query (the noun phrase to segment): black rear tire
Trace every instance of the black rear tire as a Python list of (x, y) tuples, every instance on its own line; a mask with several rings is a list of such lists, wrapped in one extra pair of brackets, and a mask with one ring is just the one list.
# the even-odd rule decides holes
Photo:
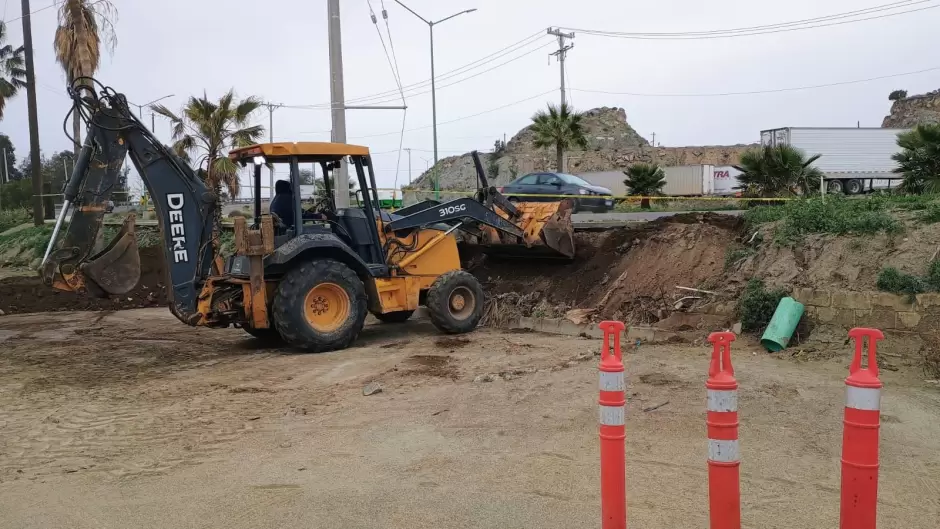
[(404, 323), (412, 316), (415, 311), (413, 310), (408, 310), (404, 311), (400, 311), (385, 313), (379, 313), (373, 312), (372, 314), (379, 320), (384, 323)]
[(322, 352), (346, 348), (356, 339), (363, 327), (367, 313), (367, 297), (363, 283), (351, 268), (341, 262), (331, 259), (320, 259), (300, 264), (286, 273), (278, 286), (273, 305), (273, 314), (277, 330), (288, 344), (312, 352)]
[(850, 179), (845, 184), (845, 193), (848, 195), (852, 195), (861, 194), (864, 190), (864, 184), (861, 180), (855, 179)]
[(440, 330), (449, 334), (459, 334), (474, 331), (483, 315), (484, 296), (482, 286), (474, 276), (462, 270), (455, 270), (439, 276), (429, 289), (426, 306), (432, 323)]
[(257, 329), (249, 327), (243, 327), (244, 331), (253, 337), (265, 343), (273, 345), (280, 345), (285, 343), (284, 340), (278, 332), (276, 328), (272, 327), (264, 329)]

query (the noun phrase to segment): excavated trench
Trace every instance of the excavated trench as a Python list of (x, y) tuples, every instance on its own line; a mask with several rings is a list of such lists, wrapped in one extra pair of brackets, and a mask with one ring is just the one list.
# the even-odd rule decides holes
[[(497, 300), (504, 310), (517, 315), (563, 316), (570, 309), (579, 308), (589, 311), (592, 319), (614, 318), (629, 321), (656, 321), (662, 308), (670, 306), (677, 296), (675, 286), (699, 287), (721, 277), (727, 248), (737, 237), (740, 221), (732, 217), (710, 214), (683, 214), (632, 227), (596, 232), (580, 232), (576, 234), (577, 257), (572, 261), (487, 258), (466, 263), (469, 270), (482, 282), (490, 300)], [(141, 247), (142, 273), (140, 283), (128, 294), (103, 299), (57, 291), (43, 285), (38, 277), (16, 277), (0, 280), (0, 309), (7, 314), (75, 310), (115, 310), (166, 305), (164, 259), (159, 247)]]
[(723, 277), (726, 253), (740, 233), (741, 223), (739, 218), (713, 214), (682, 214), (632, 227), (576, 234), (577, 257), (571, 262), (487, 259), (475, 265), (470, 263), (470, 270), (483, 284), (488, 296), (488, 324), (510, 316), (561, 317), (572, 309), (580, 309), (582, 317), (593, 320), (614, 319), (630, 322), (651, 323), (664, 318), (679, 298), (688, 297), (689, 291), (680, 291), (676, 287), (709, 288)]

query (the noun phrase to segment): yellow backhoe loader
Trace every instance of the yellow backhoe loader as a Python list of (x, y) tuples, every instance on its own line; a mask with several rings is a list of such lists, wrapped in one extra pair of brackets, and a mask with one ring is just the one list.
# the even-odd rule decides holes
[[(383, 322), (404, 322), (422, 304), (436, 327), (447, 334), (473, 331), (482, 316), (483, 289), (475, 277), (461, 269), (455, 231), (460, 231), (488, 250), (566, 258), (575, 255), (568, 204), (512, 204), (487, 184), (477, 153), (473, 153), (482, 185), (476, 195), (443, 203), (425, 202), (392, 213), (380, 210), (371, 155), (366, 147), (332, 143), (273, 143), (234, 149), (229, 156), (237, 164), (253, 167), (254, 219), (235, 218), (235, 255), (222, 259), (214, 240), (217, 198), (191, 168), (151, 134), (130, 109), (125, 97), (91, 79), (78, 79), (71, 90), (75, 108), (88, 122), (86, 141), (64, 192), (65, 199), (40, 271), (45, 283), (55, 288), (98, 295), (121, 294), (132, 290), (140, 278), (140, 263), (134, 231), (136, 217), (129, 215), (117, 237), (98, 254), (92, 250), (103, 223), (105, 207), (126, 155), (130, 157), (151, 196), (163, 240), (170, 310), (183, 322), (195, 326), (242, 328), (251, 335), (315, 352), (346, 348), (356, 339), (369, 312)], [(261, 210), (262, 167), (274, 164), (286, 164), (290, 190), (288, 219)], [(319, 164), (327, 186), (319, 212), (304, 211), (301, 195), (300, 164)], [(330, 181), (344, 159), (355, 175), (362, 193), (357, 207), (340, 208), (335, 206)], [(63, 237), (58, 235), (69, 218)]]

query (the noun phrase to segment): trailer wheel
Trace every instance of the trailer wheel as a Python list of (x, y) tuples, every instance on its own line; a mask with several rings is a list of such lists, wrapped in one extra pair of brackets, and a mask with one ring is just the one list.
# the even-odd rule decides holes
[(273, 312), (277, 330), (290, 345), (312, 352), (322, 352), (346, 348), (354, 341), (363, 328), (367, 312), (367, 297), (363, 283), (351, 268), (338, 261), (330, 259), (318, 259), (310, 262), (304, 262), (287, 272), (278, 286), (273, 305)]
[(429, 316), (433, 324), (440, 330), (449, 334), (457, 334), (469, 332), (476, 328), (483, 314), (484, 295), (482, 287), (478, 280), (468, 272), (461, 270), (455, 270), (441, 275), (437, 278), (428, 291), (427, 306)]
[(845, 190), (846, 194), (851, 195), (861, 194), (864, 190), (864, 185), (862, 181), (857, 179), (851, 179), (846, 182), (845, 186)]
[(831, 194), (844, 194), (844, 189), (843, 184), (841, 180), (829, 180), (826, 185), (827, 192)]

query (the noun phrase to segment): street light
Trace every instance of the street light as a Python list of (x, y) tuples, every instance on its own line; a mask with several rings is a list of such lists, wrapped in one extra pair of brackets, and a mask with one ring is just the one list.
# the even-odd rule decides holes
[[(148, 107), (153, 104), (163, 100), (174, 96), (176, 94), (168, 94), (170, 95), (163, 96), (152, 101), (144, 104), (143, 105), (139, 105), (129, 102), (128, 103), (138, 108), (139, 110), (139, 118), (142, 119), (142, 111), (143, 107)], [(155, 124), (152, 113), (152, 132), (155, 132)]]
[[(434, 26), (460, 15), (475, 12), (477, 8), (468, 9), (451, 15), (436, 21), (430, 21), (422, 17), (399, 0), (395, 0), (397, 3), (429, 26), (430, 42), (431, 83), (432, 105), (433, 146), (434, 152), (434, 161), (436, 166), (438, 159), (438, 143), (437, 132), (436, 109), (435, 72), (434, 67), (434, 48), (433, 30)], [(435, 193), (435, 197), (439, 200), (439, 186), (436, 178), (434, 179)]]

